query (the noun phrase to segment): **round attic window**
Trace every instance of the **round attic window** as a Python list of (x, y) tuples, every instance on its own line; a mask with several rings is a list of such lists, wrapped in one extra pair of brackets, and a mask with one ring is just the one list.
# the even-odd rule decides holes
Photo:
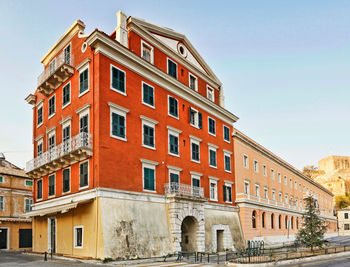
[(87, 49), (87, 44), (85, 41), (82, 45), (81, 50), (83, 54)]
[(178, 43), (178, 51), (180, 55), (186, 58), (187, 56), (187, 50), (185, 46), (181, 43)]

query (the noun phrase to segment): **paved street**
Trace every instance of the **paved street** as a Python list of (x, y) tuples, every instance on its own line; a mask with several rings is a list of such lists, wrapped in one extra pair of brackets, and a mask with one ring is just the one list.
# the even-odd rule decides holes
[(303, 267), (301, 266), (310, 267), (349, 267), (350, 265), (350, 257), (340, 257), (334, 256), (333, 258), (321, 260), (310, 261), (303, 263), (298, 263), (286, 265), (281, 266), (283, 267)]
[(166, 267), (179, 267), (177, 266), (186, 267), (208, 267), (216, 265), (196, 264), (190, 264), (182, 262), (174, 262), (142, 263), (135, 265), (128, 265), (116, 264), (108, 263), (110, 264), (96, 263), (95, 264), (89, 263), (85, 263), (80, 261), (74, 260), (56, 259), (45, 262), (42, 255), (35, 255), (18, 252), (4, 251), (0, 251), (0, 266), (4, 266), (8, 267), (17, 266), (35, 267), (42, 266), (81, 266), (85, 267), (96, 266), (117, 266), (140, 267), (153, 267), (157, 266)]

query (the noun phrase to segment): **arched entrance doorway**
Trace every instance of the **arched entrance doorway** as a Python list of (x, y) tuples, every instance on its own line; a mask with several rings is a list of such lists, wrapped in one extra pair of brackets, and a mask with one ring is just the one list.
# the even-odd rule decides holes
[(181, 250), (184, 251), (197, 251), (197, 233), (199, 229), (199, 225), (198, 222), (195, 217), (191, 216), (186, 216), (182, 222), (181, 227)]

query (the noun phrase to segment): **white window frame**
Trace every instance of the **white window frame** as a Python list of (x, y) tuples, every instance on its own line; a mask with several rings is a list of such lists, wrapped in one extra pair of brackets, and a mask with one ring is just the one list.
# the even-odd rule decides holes
[(289, 179), (290, 185), (290, 187), (293, 188), (293, 183), (292, 178)]
[(271, 168), (270, 173), (271, 171), (271, 179), (274, 180), (275, 180), (275, 173), (274, 169)]
[(259, 164), (257, 160), (254, 160), (254, 171), (255, 173), (259, 173)]
[[(89, 188), (90, 182), (90, 163), (88, 158), (87, 160), (79, 162), (79, 177), (78, 175), (79, 179), (79, 190), (83, 190), (84, 189)], [(86, 161), (88, 164), (88, 184), (86, 186), (80, 187), (80, 165), (84, 164)]]
[[(113, 91), (125, 96), (127, 96), (127, 87), (126, 80), (127, 82), (126, 76), (126, 72), (116, 66), (112, 64), (110, 64), (110, 89)], [(112, 76), (113, 78), (112, 74), (112, 72), (113, 74), (112, 69), (115, 68), (120, 71), (124, 73), (124, 92), (120, 91), (121, 90), (116, 89), (111, 85), (113, 85), (112, 82), (113, 81)]]
[[(153, 46), (152, 46), (148, 43), (145, 41), (141, 39), (141, 58), (142, 58), (146, 61), (152, 64), (154, 64), (154, 50)], [(143, 50), (144, 46), (146, 46), (150, 48), (151, 49), (150, 56), (150, 61), (148, 61), (144, 58), (143, 57)]]
[[(225, 186), (230, 188), (231, 190), (231, 201), (227, 200), (226, 199), (225, 203), (231, 203), (232, 205), (233, 201), (232, 203), (233, 199), (233, 195), (232, 186), (233, 182), (227, 181), (225, 181)], [(226, 198), (228, 199), (228, 197), (226, 194)]]
[[(149, 149), (156, 150), (156, 131), (155, 127), (158, 123), (159, 122), (152, 119), (142, 115), (140, 117), (142, 121), (142, 146)], [(148, 126), (153, 128), (154, 136), (154, 147), (149, 146), (144, 144), (144, 125)]]
[(280, 172), (278, 172), (278, 182), (281, 183), (282, 183), (282, 176)]
[[(213, 177), (209, 177), (209, 200), (212, 201), (216, 201), (217, 203), (218, 199), (218, 180), (220, 179)], [(215, 190), (214, 194), (216, 195), (212, 196), (211, 193), (211, 185), (212, 183), (215, 184)]]
[[(179, 106), (179, 101), (176, 97), (169, 95), (168, 96), (168, 116), (172, 117), (178, 120), (179, 120), (179, 111), (180, 113)], [(176, 99), (177, 103), (177, 111), (178, 115), (177, 113), (178, 116), (174, 116), (173, 114), (170, 114), (170, 98), (172, 98)]]
[(287, 204), (289, 204), (289, 200), (288, 195), (289, 194), (285, 193), (285, 204), (289, 205)]
[[(198, 80), (197, 76), (193, 75), (190, 71), (189, 73), (189, 88), (191, 89), (196, 91), (197, 93), (198, 91)], [(195, 78), (195, 88), (193, 89), (190, 87), (191, 81), (191, 76)]]
[[(166, 60), (167, 68), (167, 74), (176, 79), (178, 79), (179, 74), (178, 69), (178, 64), (173, 60), (168, 57), (167, 58), (167, 62)], [(169, 66), (168, 61), (169, 61), (173, 62), (176, 66), (176, 71), (177, 69), (176, 73), (176, 77), (171, 76), (169, 73)]]
[[(190, 141), (191, 147), (190, 152), (191, 150), (191, 155), (190, 155), (192, 163), (193, 162), (200, 163), (200, 144), (202, 140), (199, 138), (192, 136), (190, 136)], [(199, 149), (198, 148), (199, 152), (199, 159), (198, 161), (193, 159), (192, 158), (192, 143), (197, 144)]]
[[(35, 196), (37, 201), (42, 200), (43, 198), (43, 179), (41, 178), (42, 179), (38, 179), (36, 185), (36, 194)], [(38, 194), (38, 182), (41, 181), (41, 198), (37, 198)]]
[(276, 190), (274, 189), (273, 188), (271, 192), (272, 196), (272, 200), (276, 201)]
[(287, 186), (288, 184), (288, 179), (286, 175), (284, 177), (284, 185)]
[[(249, 180), (245, 179), (244, 182), (244, 193), (245, 195), (249, 195), (250, 193), (250, 184)], [(247, 193), (245, 189), (247, 188)]]
[[(55, 70), (56, 72), (57, 67), (56, 62), (57, 64), (56, 60), (56, 56), (49, 64), (49, 71), (50, 75), (54, 74)], [(54, 66), (54, 68), (51, 67)]]
[(37, 156), (39, 156), (38, 152), (38, 148), (41, 143), (42, 147), (42, 151), (41, 156), (44, 152), (44, 148), (43, 137), (41, 137), (37, 142), (36, 151), (37, 149), (36, 153), (37, 151)]
[[(223, 125), (223, 140), (228, 143), (232, 143), (230, 142), (231, 136), (231, 132), (230, 127), (229, 127), (225, 125)], [(226, 140), (225, 137), (225, 129), (226, 127), (229, 131), (229, 140)]]
[(249, 159), (248, 155), (244, 154), (243, 155), (243, 167), (247, 169), (249, 168)]
[[(127, 113), (129, 113), (129, 109), (127, 109), (111, 102), (108, 102), (108, 104), (110, 108), (110, 137), (116, 139), (123, 141), (127, 141)], [(112, 130), (113, 128), (112, 121), (113, 123), (112, 116), (113, 113), (124, 117), (125, 127), (125, 136), (123, 139), (122, 137), (113, 135), (113, 131)]]
[(36, 117), (37, 115), (36, 122), (37, 123), (38, 123), (38, 112), (41, 107), (42, 111), (42, 120), (40, 124), (37, 124), (37, 129), (38, 128), (42, 125), (43, 125), (44, 119), (44, 111), (43, 104), (44, 104), (42, 100), (39, 104), (38, 106), (37, 104)]
[[(48, 113), (49, 117), (48, 115), (48, 120), (54, 116), (56, 115), (56, 94), (52, 95), (48, 100)], [(50, 101), (53, 97), (55, 99), (54, 104), (54, 113), (50, 115), (49, 112), (50, 114)]]
[[(62, 169), (62, 195), (67, 194), (71, 192), (71, 166), (67, 167)], [(66, 192), (63, 191), (63, 171), (67, 169), (69, 169), (69, 190)], [(80, 177), (80, 168), (79, 170), (79, 179)], [(80, 180), (79, 183), (80, 185)]]
[(255, 184), (255, 197), (261, 198), (260, 197), (260, 185), (259, 184)]
[[(218, 160), (217, 154), (218, 146), (208, 143), (208, 155), (209, 167), (214, 168), (218, 169), (217, 168), (218, 163), (217, 158)], [(214, 151), (215, 153), (216, 164), (215, 166), (210, 164), (210, 151)]]
[[(31, 207), (33, 203), (33, 199), (31, 198), (24, 198), (24, 212), (29, 212), (31, 211)], [(31, 201), (30, 206), (30, 210), (28, 211), (26, 209), (26, 201)]]
[[(231, 158), (232, 160), (231, 154), (232, 156), (232, 152), (224, 149), (223, 152), (224, 150), (224, 168), (225, 172), (232, 173), (232, 162)], [(225, 157), (229, 157), (230, 161), (230, 170), (226, 170), (226, 162)]]
[(283, 197), (282, 192), (279, 192), (278, 198), (278, 202), (283, 203)]
[(191, 171), (190, 173), (191, 175), (191, 185), (194, 186), (193, 183), (193, 179), (195, 179), (199, 180), (199, 187), (201, 187), (201, 177), (204, 175), (201, 173), (199, 173)]
[[(141, 101), (143, 105), (144, 103), (144, 105), (153, 109), (157, 109), (155, 107), (156, 100), (155, 102), (155, 87), (151, 85), (150, 84), (143, 81), (141, 83)], [(143, 101), (144, 97), (144, 92), (143, 88), (144, 84), (152, 88), (153, 88), (153, 104), (154, 104), (153, 106)]]
[[(216, 120), (213, 118), (209, 116), (208, 117), (208, 121), (207, 119), (208, 125), (208, 133), (211, 135), (216, 137), (216, 127), (217, 129), (216, 124)], [(215, 130), (214, 133), (211, 133), (209, 127), (209, 121), (212, 120), (214, 121)]]
[[(80, 225), (78, 226), (74, 226), (74, 249), (83, 249), (84, 239), (84, 226)], [(82, 239), (81, 246), (77, 246), (77, 234), (76, 229), (77, 229), (80, 228), (82, 229)], [(56, 227), (57, 229), (57, 226)]]
[[(167, 126), (168, 132), (168, 154), (176, 157), (180, 157), (180, 140), (179, 136), (182, 132), (182, 131), (170, 126)], [(170, 135), (172, 135), (178, 138), (178, 154), (171, 153), (170, 148)]]
[[(47, 190), (48, 194), (48, 198), (51, 199), (49, 198), (54, 198), (56, 195), (56, 173), (52, 173), (50, 174), (49, 174), (47, 179), (48, 183), (48, 188), (47, 186), (48, 192)], [(50, 176), (54, 176), (54, 195), (51, 195), (50, 197), (49, 192), (49, 185), (50, 187), (49, 178)]]
[[(90, 90), (90, 77), (91, 79), (90, 75), (89, 64), (90, 61), (86, 61), (85, 64), (82, 65), (79, 70), (78, 82), (79, 86), (78, 90), (79, 94), (79, 98), (84, 95), (88, 93)], [(88, 72), (88, 89), (81, 93), (80, 92), (80, 74), (86, 70), (87, 68)]]
[[(193, 111), (197, 114), (193, 115), (195, 116), (194, 124), (193, 125), (190, 117), (190, 125), (198, 129), (199, 129), (199, 111), (196, 109), (192, 107), (190, 107), (192, 112)], [(203, 121), (203, 118), (202, 119)]]
[[(156, 183), (156, 167), (158, 164), (158, 162), (150, 161), (152, 160), (141, 159), (142, 167), (142, 190), (145, 192), (157, 192)], [(144, 168), (154, 169), (154, 190), (152, 190), (144, 189)]]
[(298, 190), (298, 185), (297, 181), (294, 181), (294, 186), (295, 190)]
[(264, 199), (269, 199), (268, 194), (268, 188), (266, 185), (264, 188)]
[[(72, 92), (71, 87), (71, 81), (70, 81), (67, 83), (63, 86), (62, 85), (62, 110), (71, 104), (71, 99), (72, 97), (71, 90)], [(69, 83), (69, 95), (70, 97), (69, 102), (68, 102), (65, 104), (63, 104), (64, 95), (64, 91), (63, 88), (67, 86)]]
[(267, 166), (265, 165), (263, 165), (263, 176), (267, 177)]
[(178, 175), (179, 180), (178, 182), (180, 185), (181, 181), (180, 183), (181, 180), (180, 173), (182, 170), (183, 169), (179, 168), (167, 165), (169, 166), (167, 166), (168, 170), (168, 182), (170, 185), (170, 176), (171, 174), (175, 174)]
[(80, 121), (81, 117), (83, 117), (87, 115), (88, 115), (88, 133), (90, 133), (90, 114), (89, 116), (90, 110), (90, 104), (87, 104), (83, 106), (77, 110), (76, 111), (77, 115), (78, 113), (79, 119), (79, 134), (80, 132), (80, 126), (81, 128)]
[[(215, 102), (215, 89), (212, 87), (208, 85), (206, 86), (207, 90), (207, 98), (213, 102)], [(212, 91), (212, 98), (209, 97), (209, 91)]]
[(72, 131), (71, 122), (71, 118), (68, 119), (63, 122), (62, 122), (61, 126), (62, 124), (62, 143), (63, 141), (63, 133), (65, 128), (70, 127), (70, 139), (71, 137)]

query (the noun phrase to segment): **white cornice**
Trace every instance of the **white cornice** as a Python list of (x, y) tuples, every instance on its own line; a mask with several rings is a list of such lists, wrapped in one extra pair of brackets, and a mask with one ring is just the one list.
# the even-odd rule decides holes
[(91, 106), (91, 104), (85, 104), (85, 105), (77, 109), (76, 112), (77, 114), (81, 113), (87, 109), (89, 109)]
[(95, 47), (95, 54), (100, 53), (116, 61), (120, 64), (157, 84), (161, 87), (186, 100), (220, 119), (225, 122), (231, 125), (238, 120), (238, 117), (190, 88), (184, 84), (170, 76), (156, 67), (150, 64), (135, 54), (100, 32), (96, 31), (86, 40), (89, 45)]
[(129, 113), (129, 109), (123, 107), (118, 105), (111, 102), (108, 102), (108, 104), (110, 107), (111, 108), (116, 109), (125, 113)]

